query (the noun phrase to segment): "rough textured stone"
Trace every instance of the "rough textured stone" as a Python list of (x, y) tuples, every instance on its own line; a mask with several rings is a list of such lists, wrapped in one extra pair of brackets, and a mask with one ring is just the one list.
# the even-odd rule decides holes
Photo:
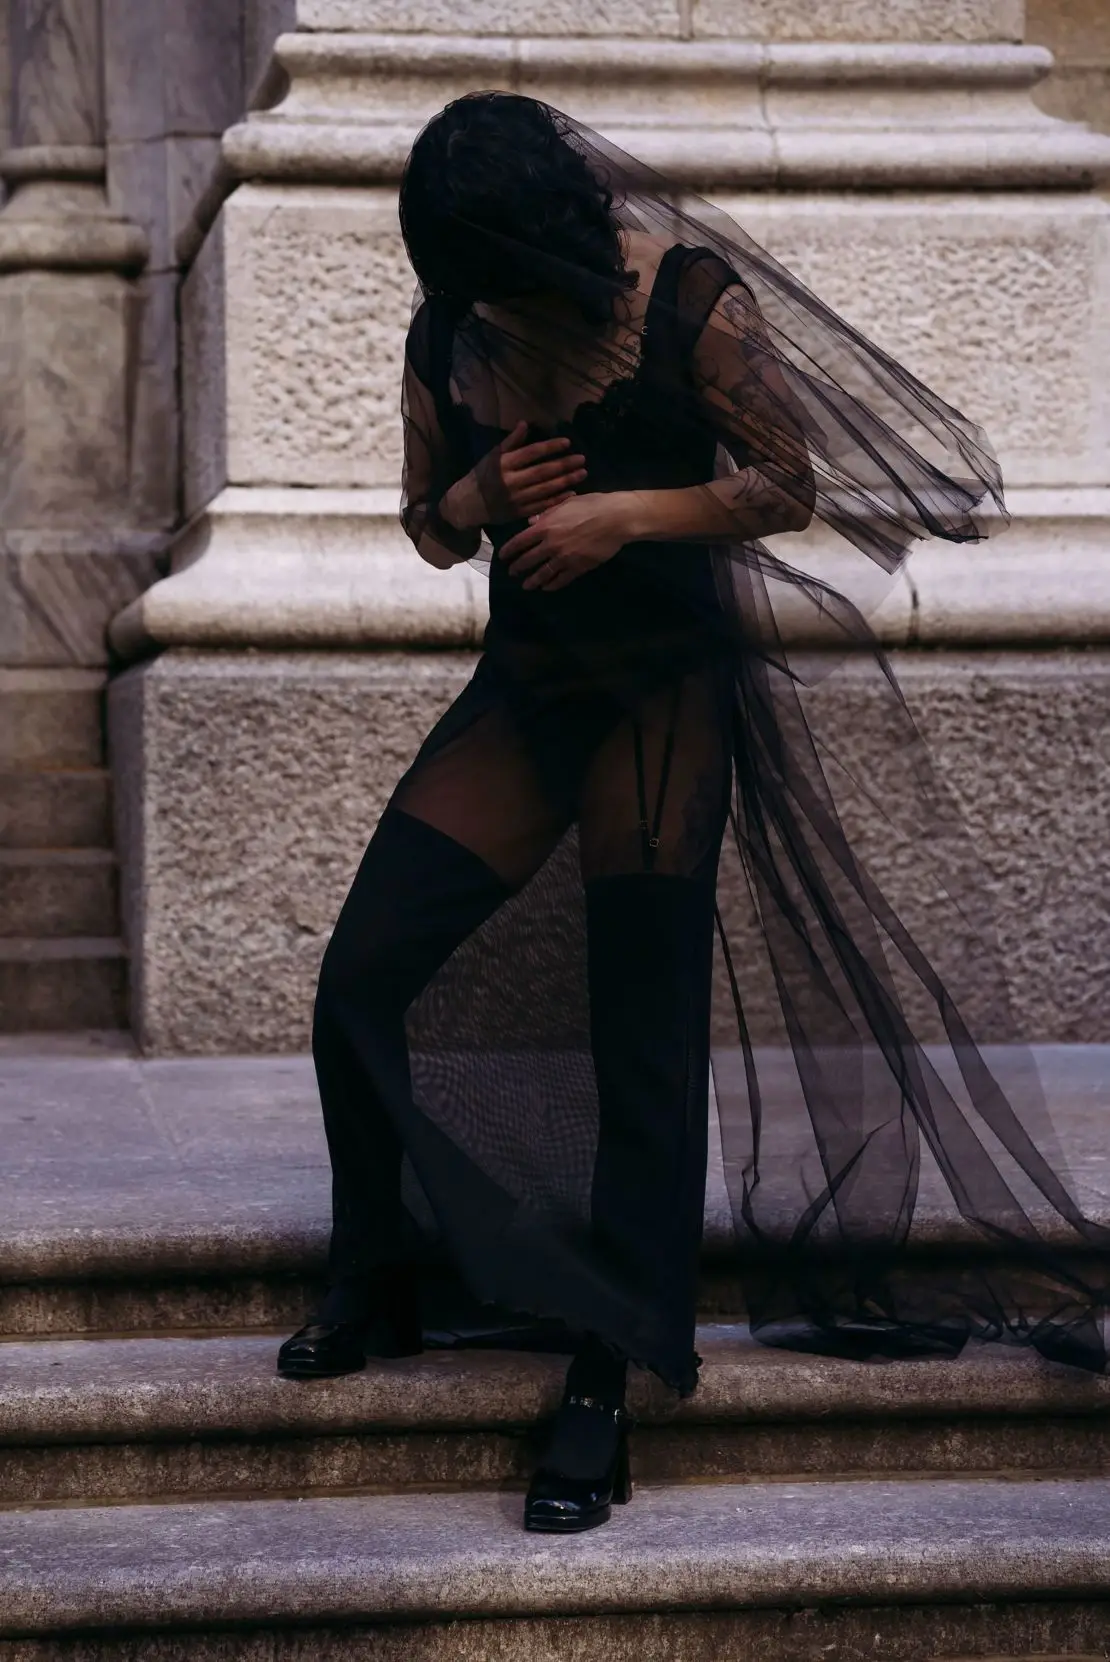
[(399, 395), (403, 336), (412, 308), (414, 281), (402, 249), (393, 192), (320, 190), (291, 192), (248, 186), (231, 197), (186, 284), (183, 314), (188, 505), (202, 507), (224, 482), (351, 487), (395, 483), (401, 474)]
[[(465, 29), (470, 35), (497, 34), (517, 35), (532, 33), (548, 36), (679, 36), (682, 32), (682, 0), (561, 0), (550, 0), (542, 9), (528, 13), (510, 0), (468, 0), (465, 11)], [(296, 0), (296, 21), (300, 28), (314, 30), (393, 31), (453, 34), (460, 29), (460, 11), (447, 0), (410, 0), (402, 9), (386, 0)]]
[(14, 848), (77, 847), (107, 847), (111, 842), (111, 826), (109, 780), (106, 770), (91, 768), (80, 770), (54, 770), (33, 774), (0, 774), (0, 847)]
[[(0, 1051), (0, 1115), (9, 1181), (0, 1228), (0, 1334), (17, 1334), (275, 1327), (299, 1322), (324, 1259), (329, 1213), (329, 1170), (316, 1090), (308, 1058), (219, 1058), (137, 1062), (115, 1052), (93, 1057)], [(1110, 1164), (1105, 1150), (1106, 1053), (1098, 1047), (1046, 1047), (1034, 1052), (1055, 1132), (1039, 1139), (1061, 1145), (1056, 1164), (1069, 1171), (1080, 1205), (1094, 1219), (1110, 1221)], [(710, 1135), (701, 1307), (733, 1320), (745, 1296), (730, 1258), (732, 1223), (717, 1137)], [(912, 1250), (973, 1250), (983, 1242), (959, 1221), (950, 1194), (926, 1159), (910, 1240)], [(768, 1069), (765, 1134), (775, 1154), (777, 1129), (791, 1107), (771, 1065)], [(1048, 1239), (1074, 1246), (1058, 1220), (1039, 1219)], [(796, 1196), (779, 1219), (767, 1215), (769, 1230), (796, 1223)], [(1008, 1058), (992, 1051), (989, 1060), (1003, 1078)], [(727, 1054), (717, 1054), (718, 1068), (732, 1065)]]
[[(76, 938), (13, 941), (0, 939), (0, 1033), (57, 1033), (64, 1030), (120, 1027), (126, 1020), (126, 960), (120, 940)], [(0, 1310), (10, 1295), (10, 1288), (0, 1292)], [(5, 1322), (0, 1314), (0, 1330)]]
[(228, 379), (225, 252), (226, 208), (214, 224), (181, 287), (181, 414), (183, 437), (183, 482), (185, 514), (190, 516), (214, 497), (228, 481)]
[[(156, 1051), (280, 1050), (304, 1048), (314, 979), (331, 925), (363, 847), (394, 784), (436, 716), (467, 679), (473, 660), (451, 655), (365, 657), (276, 655), (255, 659), (231, 655), (165, 657), (114, 682), (110, 702), (119, 831), (123, 856), (125, 932), (136, 960), (135, 1021), (142, 1045)], [(243, 994), (229, 1006), (229, 987), (238, 978)]]
[[(135, 1019), (143, 1044), (154, 1051), (261, 1051), (304, 1047), (316, 968), (345, 888), (388, 793), (436, 715), (466, 679), (470, 661), (456, 656), (386, 654), (361, 656), (170, 654), (117, 680), (111, 700), (127, 928), (137, 968)], [(1098, 770), (1091, 767), (1110, 717), (1110, 669), (1104, 653), (894, 654), (896, 670), (937, 761), (941, 779), (956, 792), (986, 876), (1021, 1034), (1031, 1039), (1079, 1041), (1110, 1038), (1104, 997), (1089, 967), (1101, 961), (1106, 926), (1103, 857), (1110, 829)], [(942, 965), (952, 957), (952, 942), (939, 937), (908, 849), (874, 811), (846, 800), (862, 849), (923, 944)], [(880, 796), (893, 805), (899, 788), (883, 772), (898, 759), (886, 755), (867, 681), (846, 663), (836, 672), (837, 712), (825, 735), (838, 752), (872, 774)], [(766, 985), (752, 983), (748, 1018), (772, 1042), (777, 1032)]]
[(692, 1612), (488, 1620), (277, 1630), (235, 1634), (206, 1632), (0, 1642), (0, 1662), (260, 1662), (318, 1662), (322, 1656), (344, 1662), (592, 1662), (600, 1656), (618, 1662), (768, 1662), (872, 1662), (879, 1646), (885, 1662), (920, 1662), (924, 1656), (957, 1662), (1102, 1662), (1110, 1641), (1110, 1611), (1106, 1605), (1056, 1601), (1047, 1604), (894, 1606), (813, 1610)]
[[(304, 1388), (274, 1374), (275, 1336), (260, 1337), (9, 1342), (0, 1347), (0, 1427), (7, 1503), (328, 1491), (489, 1487), (523, 1478), (536, 1457), (536, 1424), (558, 1405), (566, 1359), (538, 1354), (429, 1350), (417, 1359), (370, 1365), (365, 1373)], [(637, 1482), (667, 1482), (854, 1474), (1084, 1473), (1104, 1466), (1110, 1446), (1110, 1385), (995, 1346), (969, 1351), (959, 1360), (868, 1366), (772, 1351), (752, 1343), (743, 1327), (699, 1327), (695, 1343), (705, 1362), (697, 1394), (680, 1402), (647, 1375), (633, 1375), (630, 1405), (636, 1417), (632, 1462)]]
[(714, 0), (693, 0), (692, 21), (694, 36), (720, 36), (788, 41), (793, 40), (975, 42), (1022, 40), (1022, 0), (949, 0), (946, 4), (923, 5), (920, 0), (716, 0)]
[(105, 684), (104, 673), (81, 669), (0, 669), (0, 769), (21, 771), (42, 768), (98, 766), (103, 762), (102, 696)]
[(50, 849), (0, 849), (0, 937), (19, 937), (38, 940), (68, 936), (112, 936), (117, 929), (116, 867), (114, 854), (108, 849)]
[(533, 1546), (521, 1536), (518, 1495), (440, 1495), (35, 1511), (0, 1516), (0, 1634), (19, 1637), (130, 1625), (157, 1629), (208, 1624), (414, 1618), (769, 1608), (847, 1601), (875, 1604), (1105, 1598), (1110, 1581), (1110, 1483), (1091, 1481), (700, 1485), (689, 1488), (643, 1489), (613, 1525), (566, 1542)]
[[(985, 425), (1010, 485), (1104, 485), (1110, 474), (1110, 392), (1090, 378), (1110, 336), (1110, 211), (1099, 199), (942, 196), (877, 202), (870, 197), (729, 197), (722, 203), (747, 230), (821, 295), (925, 381)], [(184, 315), (188, 502), (201, 508), (225, 482), (345, 487), (394, 484), (400, 473), (399, 385), (402, 341), (412, 304), (412, 279), (397, 232), (394, 196), (388, 191), (247, 186), (232, 196), (186, 285)], [(771, 100), (786, 113), (800, 95), (772, 89)]]
[(725, 209), (814, 291), (948, 400), (983, 424), (1000, 458), (1007, 485), (1104, 485), (1110, 475), (1110, 399), (1089, 368), (1105, 356), (1110, 320), (1110, 295), (1104, 275), (1110, 267), (1110, 213), (1097, 198), (1085, 203), (1027, 196), (1019, 198), (936, 197), (924, 200), (809, 199), (723, 198)]

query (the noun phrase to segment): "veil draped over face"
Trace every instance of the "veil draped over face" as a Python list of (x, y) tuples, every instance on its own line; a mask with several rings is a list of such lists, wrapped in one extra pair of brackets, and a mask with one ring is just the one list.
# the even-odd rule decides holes
[[(471, 304), (444, 285), (420, 292), (406, 358), (404, 526), (422, 550), (490, 562), (510, 534), (494, 461), (498, 443), (521, 420), (537, 434), (566, 432), (587, 454), (587, 490), (704, 489), (711, 532), (631, 545), (619, 555), (629, 601), (619, 641), (592, 638), (578, 583), (549, 598), (546, 628), (616, 699), (635, 699), (664, 654), (689, 652), (689, 629), (640, 625), (672, 605), (726, 667), (730, 802), (718, 883), (712, 1066), (726, 1216), (712, 1216), (709, 1245), (739, 1269), (753, 1331), (764, 1340), (860, 1356), (958, 1350), (969, 1335), (1029, 1340), (1045, 1353), (1102, 1370), (1105, 1233), (1085, 1217), (1068, 1184), (1032, 1060), (1020, 1040), (991, 909), (991, 884), (868, 622), (920, 538), (973, 544), (1006, 525), (1000, 468), (983, 431), (832, 311), (723, 213), (647, 169), (568, 116), (548, 114), (621, 233), (628, 281), (613, 278), (600, 227), (596, 259), (567, 233), (556, 202), (540, 229), (457, 217), (444, 260), (483, 299)], [(484, 1050), (489, 1103), (489, 1054), (536, 1038), (537, 1011), (560, 1007), (559, 977), (578, 975), (583, 944), (569, 925), (579, 866), (562, 845), (514, 902), (516, 935), (495, 925), (485, 945), (507, 967), (522, 938), (541, 961), (508, 972), (452, 1051), (458, 1089), (462, 1054)], [(434, 1048), (444, 992), (479, 961), (465, 952), (413, 1009), (414, 1081)], [(484, 503), (482, 548), (439, 511), (464, 467)], [(545, 1137), (511, 1091), (500, 1129), (538, 1147)], [(565, 993), (566, 1021), (551, 1051), (572, 1050), (577, 993)], [(958, 1252), (951, 1249), (953, 1215), (965, 1223)], [(542, 318), (530, 296), (557, 296)], [(520, 932), (528, 906), (540, 923)]]

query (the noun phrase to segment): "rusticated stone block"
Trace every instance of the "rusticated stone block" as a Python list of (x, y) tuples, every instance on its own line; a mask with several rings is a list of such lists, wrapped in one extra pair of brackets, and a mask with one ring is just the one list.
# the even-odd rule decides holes
[(1091, 367), (1106, 360), (1110, 334), (1110, 212), (1101, 200), (1029, 195), (878, 200), (862, 197), (803, 198), (722, 197), (721, 206), (827, 303), (953, 404), (982, 424), (999, 456), (1007, 485), (1104, 485), (1110, 476), (1110, 386)]
[(812, 40), (965, 43), (1022, 40), (1022, 0), (947, 0), (943, 5), (924, 0), (693, 0), (693, 29), (695, 36), (721, 36), (785, 41)]
[(412, 310), (415, 281), (403, 252), (393, 191), (246, 187), (230, 198), (190, 274), (183, 293), (183, 354), (187, 508), (194, 512), (226, 482), (351, 487), (397, 483), (401, 465), (400, 386), (403, 338)]
[[(1103, 485), (1110, 476), (1110, 383), (1092, 373), (1110, 342), (1110, 211), (1098, 197), (937, 195), (923, 199), (864, 196), (746, 196), (721, 199), (739, 223), (820, 295), (946, 398), (984, 424), (1010, 485)], [(389, 190), (249, 186), (231, 197), (185, 285), (183, 334), (188, 509), (196, 512), (227, 482), (344, 488), (396, 484), (401, 468), (399, 405), (402, 346), (415, 292)], [(767, 90), (785, 139), (805, 131), (804, 95), (774, 86)]]
[[(172, 652), (117, 679), (110, 693), (110, 730), (124, 878), (126, 927), (135, 965), (134, 1019), (142, 1044), (153, 1052), (294, 1051), (306, 1047), (315, 974), (341, 900), (382, 807), (421, 739), (468, 675), (472, 659), (456, 654), (234, 654)], [(1105, 960), (1110, 932), (1104, 873), (1110, 818), (1100, 765), (1110, 727), (1110, 654), (895, 653), (895, 668), (936, 759), (939, 777), (960, 805), (998, 932), (998, 953), (1010, 980), (1019, 1035), (1031, 1041), (1102, 1041), (1110, 1038), (1110, 1018), (1102, 984), (1091, 968)], [(845, 763), (842, 809), (859, 846), (911, 930), (944, 971), (960, 969), (959, 951), (923, 877), (918, 848), (896, 823), (912, 810), (886, 721), (889, 703), (849, 661), (840, 671), (821, 736)], [(767, 982), (745, 971), (748, 1019), (758, 1041), (780, 1037)], [(729, 913), (741, 914), (745, 890), (740, 873), (726, 862), (723, 895)], [(871, 803), (849, 790), (851, 773), (865, 773), (876, 795)]]
[(682, 0), (549, 0), (544, 6), (532, 9), (507, 0), (470, 0), (462, 10), (450, 0), (411, 0), (401, 8), (390, 0), (295, 0), (298, 26), (312, 30), (425, 32), (441, 34), (497, 35), (589, 36), (678, 37), (682, 31)]

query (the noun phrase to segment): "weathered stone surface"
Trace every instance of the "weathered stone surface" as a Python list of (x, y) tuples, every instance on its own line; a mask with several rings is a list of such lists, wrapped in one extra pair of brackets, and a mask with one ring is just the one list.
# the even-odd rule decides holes
[[(135, 1018), (142, 1045), (157, 1051), (275, 1050), (304, 1048), (313, 986), (324, 944), (361, 850), (397, 778), (436, 716), (469, 676), (472, 659), (450, 655), (364, 657), (274, 655), (256, 659), (229, 654), (166, 658), (128, 672), (113, 684), (110, 702), (120, 844), (123, 854), (125, 931), (135, 957)], [(242, 997), (227, 1001), (232, 980), (241, 978)]]
[[(677, 37), (683, 32), (680, 0), (550, 0), (540, 11), (527, 12), (509, 0), (467, 0), (464, 29), (471, 35), (517, 35), (533, 33), (548, 36), (650, 36)], [(402, 9), (386, 0), (296, 0), (296, 26), (311, 30), (391, 31), (457, 34), (462, 20), (459, 9), (445, 0), (412, 0)]]
[(1050, 47), (1057, 61), (1052, 76), (1038, 93), (1037, 102), (1048, 113), (1064, 119), (1086, 121), (1103, 130), (1110, 130), (1110, 14), (1100, 0), (1026, 0), (1026, 39)]
[(113, 936), (117, 928), (116, 864), (114, 854), (109, 849), (0, 849), (0, 936), (39, 940), (69, 936)]
[[(536, 1457), (536, 1426), (559, 1403), (566, 1359), (549, 1355), (430, 1349), (417, 1359), (369, 1365), (365, 1373), (304, 1388), (275, 1376), (276, 1336), (260, 1337), (9, 1342), (0, 1347), (0, 1427), (7, 1503), (260, 1494), (375, 1488), (486, 1487), (523, 1478)], [(772, 1351), (753, 1343), (743, 1327), (699, 1326), (696, 1345), (705, 1362), (697, 1394), (680, 1402), (647, 1375), (633, 1375), (630, 1404), (636, 1418), (632, 1460), (637, 1481), (654, 1482), (853, 1474), (1085, 1473), (1102, 1467), (1110, 1450), (1110, 1385), (999, 1347), (969, 1350), (959, 1362), (910, 1362), (878, 1367)]]
[(128, 495), (128, 364), (132, 298), (125, 280), (107, 273), (84, 274), (29, 271), (0, 275), (0, 523), (13, 527), (36, 525), (80, 528), (88, 532), (125, 521)]
[[(126, 957), (118, 939), (65, 939), (0, 940), (0, 1033), (56, 1034), (62, 1031), (119, 1028), (126, 1019)], [(10, 1288), (0, 1292), (0, 1312), (11, 1297)], [(0, 1331), (4, 1326), (4, 1315), (0, 1313)]]
[(616, 39), (603, 36), (301, 33), (282, 36), (274, 56), (289, 80), (272, 79), (265, 107), (225, 134), (224, 156), (234, 174), (244, 180), (364, 186), (396, 183), (416, 130), (449, 100), (476, 87), (502, 87), (529, 92), (571, 112), (650, 165), (700, 190), (780, 187), (822, 191), (1088, 191), (1110, 172), (1110, 148), (1103, 137), (1078, 125), (1046, 120), (1029, 95), (1052, 65), (1043, 47), (915, 42)]
[(165, 37), (161, 4), (152, 3), (136, 6), (129, 0), (101, 0), (105, 82), (106, 134), (109, 144), (160, 139), (166, 131)]
[[(156, 577), (161, 540), (158, 536), (101, 534), (94, 539), (77, 531), (0, 533), (0, 663), (10, 666), (105, 666), (108, 658), (107, 627), (111, 619), (140, 594)], [(151, 497), (157, 494), (157, 482), (151, 482)]]
[(0, 768), (9, 771), (43, 768), (97, 766), (103, 762), (103, 738), (101, 710), (105, 676), (93, 669), (0, 669)]
[(519, 1522), (519, 1496), (440, 1495), (37, 1511), (0, 1515), (0, 1634), (29, 1636), (129, 1625), (158, 1629), (224, 1622), (286, 1623), (335, 1619), (556, 1614), (795, 1607), (845, 1600), (875, 1604), (1105, 1597), (1110, 1583), (1110, 1483), (1090, 1481), (700, 1485), (689, 1488), (643, 1489), (613, 1525), (552, 1546), (526, 1546)]
[(228, 338), (225, 209), (208, 235), (181, 288), (181, 416), (183, 431), (183, 483), (185, 516), (191, 515), (215, 497), (228, 481), (229, 407)]
[(187, 505), (191, 511), (204, 505), (224, 483), (360, 487), (397, 482), (401, 466), (399, 400), (403, 336), (411, 311), (415, 283), (403, 253), (392, 191), (294, 191), (247, 186), (230, 199), (186, 283), (183, 301)]
[(131, 523), (147, 531), (169, 529), (180, 520), (180, 409), (179, 402), (177, 304), (179, 283), (176, 271), (145, 274), (136, 285), (137, 318), (135, 356), (137, 360), (131, 424), (129, 508)]
[(1000, 458), (1007, 485), (1104, 485), (1110, 476), (1110, 395), (1089, 368), (1103, 357), (1110, 320), (1110, 216), (1104, 203), (1025, 196), (1018, 198), (939, 197), (876, 203), (863, 199), (722, 198), (726, 210), (806, 284), (940, 394), (983, 424)]
[(162, 0), (161, 9), (166, 67), (166, 133), (176, 136), (217, 136), (237, 118), (243, 109), (243, 13), (250, 8), (240, 0), (190, 0), (188, 7)]
[(918, 0), (784, 0), (693, 0), (692, 23), (694, 36), (719, 36), (790, 41), (908, 41), (953, 42), (1021, 41), (1023, 37), (1022, 0), (958, 0), (940, 5), (923, 4)]
[(244, 25), (244, 105), (249, 108), (255, 91), (269, 64), (273, 45), (278, 36), (296, 25), (296, 0), (253, 0), (245, 6)]
[[(1090, 376), (1110, 330), (1110, 211), (1099, 199), (950, 196), (877, 202), (868, 197), (724, 198), (736, 220), (822, 296), (936, 390), (984, 424), (1011, 485), (1103, 486), (1110, 475), (1110, 393)], [(397, 231), (394, 196), (388, 191), (247, 186), (232, 196), (185, 286), (184, 321), (187, 498), (191, 511), (202, 507), (225, 482), (346, 487), (395, 484), (400, 472), (399, 384), (403, 334), (410, 314), (414, 286)], [(795, 94), (771, 93), (784, 109)]]
[[(380, 809), (423, 735), (467, 677), (468, 659), (432, 654), (361, 656), (170, 654), (117, 680), (111, 694), (128, 936), (137, 962), (135, 1017), (143, 1044), (155, 1051), (263, 1051), (304, 1047), (315, 974), (334, 916)], [(937, 761), (941, 779), (956, 793), (985, 873), (1020, 1032), (1031, 1039), (1081, 1041), (1110, 1037), (1101, 989), (1089, 966), (1101, 961), (1105, 902), (1102, 861), (1110, 830), (1100, 776), (1090, 765), (1110, 724), (1110, 669), (1104, 653), (895, 654), (895, 668)], [(939, 937), (908, 844), (893, 836), (883, 816), (845, 799), (860, 846), (924, 947), (942, 966), (951, 960), (953, 944)], [(847, 663), (837, 670), (835, 712), (822, 731), (835, 750), (871, 776), (879, 799), (895, 806), (901, 785), (883, 770), (900, 764), (877, 729), (871, 682)], [(773, 1041), (777, 1032), (765, 984), (752, 984), (748, 1013), (755, 1030)], [(736, 873), (737, 907), (745, 891)]]
[[(323, 1264), (330, 1207), (327, 1155), (311, 1063), (305, 1058), (219, 1058), (137, 1062), (112, 1051), (100, 1059), (0, 1051), (0, 1117), (10, 1181), (0, 1222), (0, 1333), (246, 1328), (300, 1322), (308, 1284)], [(1045, 1047), (1035, 1052), (1064, 1168), (1087, 1215), (1110, 1221), (1110, 1184), (1104, 1134), (1107, 1058), (1100, 1047)], [(722, 1257), (733, 1230), (717, 1138), (711, 1135), (705, 1222), (702, 1307), (732, 1318), (743, 1306), (743, 1292)], [(926, 1161), (911, 1236), (912, 1250), (947, 1246), (970, 1252), (983, 1240), (967, 1230), (930, 1162)], [(790, 1105), (778, 1085), (772, 1056), (766, 1062), (768, 1139)], [(1067, 1230), (1044, 1219), (1046, 1237), (1071, 1246)], [(1005, 1077), (1006, 1055), (992, 1052), (991, 1063)], [(794, 1224), (797, 1213), (787, 1210), (780, 1223)]]
[(13, 97), (13, 142), (16, 146), (95, 145), (102, 142), (104, 117), (101, 72), (99, 7), (86, 5), (83, 0), (56, 0), (48, 7), (28, 5), (13, 8), (10, 44)]
[(105, 769), (90, 768), (78, 770), (53, 769), (33, 774), (0, 774), (0, 847), (15, 848), (78, 847), (103, 847), (111, 844), (111, 827), (109, 778)]
[(338, 491), (233, 487), (223, 490), (173, 543), (173, 574), (112, 620), (112, 645), (125, 660), (148, 656), (153, 648), (166, 645), (229, 648), (252, 646), (292, 649), (380, 646), (392, 647), (475, 648), (488, 621), (488, 578), (467, 563), (443, 573), (417, 559), (399, 524), (396, 490)]
[(483, 1620), (275, 1629), (230, 1634), (214, 1630), (94, 1638), (0, 1641), (0, 1662), (291, 1662), (318, 1662), (322, 1656), (349, 1662), (592, 1662), (599, 1656), (618, 1662), (764, 1662), (872, 1662), (879, 1646), (885, 1662), (920, 1662), (923, 1656), (955, 1662), (1101, 1662), (1110, 1643), (1110, 1609), (1104, 1604), (1056, 1600), (1046, 1603), (932, 1605), (768, 1611), (687, 1612)]

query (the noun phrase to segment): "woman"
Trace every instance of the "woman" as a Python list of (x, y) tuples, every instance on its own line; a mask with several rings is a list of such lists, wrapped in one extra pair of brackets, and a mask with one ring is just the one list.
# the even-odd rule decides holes
[[(631, 1359), (685, 1394), (696, 1386), (695, 1309), (705, 1193), (710, 1057), (728, 1190), (753, 1330), (763, 1339), (856, 1355), (958, 1350), (969, 1334), (1013, 1333), (1051, 1354), (1102, 1367), (1093, 1291), (1053, 1258), (997, 1162), (1006, 1156), (1084, 1241), (1092, 1232), (1029, 1133), (1037, 1086), (1017, 1050), (1006, 1051), (1010, 1098), (970, 1038), (971, 1013), (997, 1041), (1011, 1038), (1008, 1004), (973, 859), (851, 592), (870, 603), (918, 536), (976, 541), (984, 499), (1003, 509), (996, 463), (979, 431), (852, 330), (704, 203), (679, 209), (670, 190), (547, 106), (511, 94), (478, 94), (453, 102), (416, 140), (401, 188), (402, 229), (421, 290), (405, 350), (405, 527), (421, 557), (439, 568), (489, 555), (490, 621), (476, 675), (421, 748), (377, 826), (324, 958), (315, 1013), (314, 1052), (335, 1181), (329, 1293), (278, 1359), (287, 1377), (322, 1377), (421, 1349), (415, 1242), (434, 1233), (475, 1298), (500, 1310), (555, 1318), (578, 1337), (562, 1405), (524, 1510), (529, 1529), (576, 1530), (602, 1522), (629, 1493), (624, 1372)], [(950, 904), (952, 961), (943, 974), (922, 954), (844, 830), (863, 765), (836, 757), (829, 720), (864, 687), (888, 734), (883, 810), (913, 850), (931, 912)], [(901, 1251), (917, 1197), (920, 1134), (963, 1215), (1015, 1252), (920, 1277)], [(813, 519), (835, 535), (836, 588), (820, 577), (830, 553), (793, 553)], [(1001, 1147), (996, 1158), (972, 1126), (978, 1114)], [(774, 1082), (775, 1117), (762, 1125), (766, 1081)]]

